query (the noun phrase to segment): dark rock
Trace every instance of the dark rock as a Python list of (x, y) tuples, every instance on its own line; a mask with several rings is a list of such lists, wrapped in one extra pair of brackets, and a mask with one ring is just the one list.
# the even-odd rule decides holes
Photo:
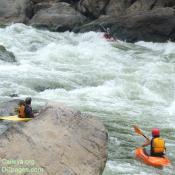
[(171, 7), (175, 6), (175, 1), (173, 0), (157, 0), (155, 4), (155, 8), (160, 7)]
[(11, 52), (6, 50), (6, 48), (0, 45), (0, 60), (2, 60), (6, 62), (16, 62), (16, 60), (14, 54)]
[(71, 4), (75, 4), (81, 0), (60, 0), (60, 2), (65, 2)]
[(33, 11), (35, 15), (38, 11), (47, 9), (51, 7), (51, 4), (47, 2), (41, 2), (43, 3), (38, 3), (34, 6)]
[(33, 4), (34, 2), (34, 4), (41, 3), (46, 3), (47, 1), (47, 3), (51, 1), (52, 0), (31, 0)]
[(129, 14), (133, 13), (137, 13), (139, 11), (147, 11), (152, 9), (157, 1), (158, 0), (152, 0), (146, 1), (148, 0), (137, 0), (139, 1), (135, 1), (127, 10), (127, 13), (131, 13)]
[(141, 11), (136, 13), (132, 15), (127, 15), (119, 17), (115, 17), (105, 16), (83, 26), (78, 28), (74, 28), (75, 33), (76, 32), (83, 32), (91, 30), (95, 30), (95, 31), (99, 30), (99, 29), (101, 25), (105, 27), (110, 27), (113, 34), (113, 35), (119, 39), (125, 40), (131, 42), (139, 41), (140, 40), (151, 41), (160, 42), (164, 42), (170, 39), (170, 40), (175, 41), (174, 33), (175, 31), (175, 10), (172, 8), (167, 7), (165, 8), (157, 8), (151, 11)]
[(18, 94), (11, 94), (8, 96), (13, 97), (18, 97)]
[(78, 9), (81, 13), (90, 18), (95, 19), (99, 17), (100, 15), (104, 13), (105, 9), (105, 8), (109, 2), (109, 0), (99, 0), (101, 1), (97, 0), (80, 0), (78, 4)]
[(58, 3), (56, 3), (51, 5), (51, 7), (44, 9), (39, 10), (34, 16), (30, 22), (30, 24), (36, 27), (45, 27), (50, 29), (51, 30), (56, 31), (60, 31), (61, 28), (61, 31), (69, 29), (72, 29), (73, 27), (74, 26), (84, 24), (82, 23), (86, 21), (86, 18), (78, 12), (73, 8), (70, 6), (72, 5), (62, 2)]
[(174, 24), (175, 12), (174, 14), (175, 4), (175, 0), (99, 0), (31, 0), (14, 0), (13, 2), (10, 0), (1, 0), (0, 13), (0, 24), (2, 25), (13, 22), (21, 22), (25, 23), (30, 24), (37, 27), (49, 29), (53, 31), (58, 31), (63, 32), (67, 30), (72, 31), (80, 31), (99, 30), (99, 24), (111, 27), (113, 34), (119, 38), (128, 41), (136, 41), (140, 40), (162, 42), (169, 40), (174, 41), (174, 28), (175, 28)]
[(78, 32), (82, 32), (83, 34), (83, 32), (94, 31), (100, 31), (104, 32), (104, 31), (108, 26), (109, 28), (112, 22), (113, 24), (115, 20), (116, 22), (115, 18), (113, 18), (109, 16), (104, 15), (97, 19), (85, 24), (81, 26), (77, 26), (73, 28), (73, 32), (78, 33)]
[(114, 32), (118, 33), (118, 29), (119, 31), (120, 29), (122, 34), (127, 36), (125, 37), (129, 39), (129, 40), (134, 41), (143, 40), (148, 41), (163, 42), (168, 40), (169, 39), (174, 40), (175, 38), (171, 38), (171, 35), (174, 31), (175, 27), (175, 10), (167, 7), (168, 8), (157, 8), (151, 11), (141, 12), (139, 12), (131, 16), (127, 16), (122, 18), (118, 20), (120, 25), (119, 30), (117, 25), (115, 28), (116, 29)]
[(18, 22), (25, 23), (31, 18), (32, 14), (32, 5), (30, 0), (12, 0), (14, 1), (8, 0), (0, 0), (0, 18), (1, 24), (5, 24), (14, 22), (14, 23)]
[(105, 10), (105, 14), (111, 16), (118, 16), (125, 15), (127, 8), (128, 8), (132, 5), (133, 1), (134, 0), (110, 0), (110, 1)]

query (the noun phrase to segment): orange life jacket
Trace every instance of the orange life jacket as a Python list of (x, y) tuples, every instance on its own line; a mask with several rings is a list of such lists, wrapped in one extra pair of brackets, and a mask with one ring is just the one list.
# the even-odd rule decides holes
[(154, 138), (152, 144), (152, 149), (154, 153), (163, 153), (164, 152), (166, 148), (165, 145), (165, 141), (161, 138), (157, 137), (159, 138)]
[(25, 107), (26, 106), (22, 105), (18, 108), (18, 117), (21, 118), (25, 118)]

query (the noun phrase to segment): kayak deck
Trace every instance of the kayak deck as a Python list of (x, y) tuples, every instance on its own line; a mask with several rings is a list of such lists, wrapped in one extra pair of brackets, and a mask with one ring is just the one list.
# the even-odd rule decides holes
[(170, 164), (170, 160), (165, 156), (161, 157), (157, 157), (149, 156), (145, 154), (143, 148), (141, 147), (142, 148), (138, 148), (135, 150), (135, 154), (136, 158), (137, 158), (146, 164), (149, 165), (156, 167), (161, 167), (168, 166)]
[(0, 119), (1, 120), (16, 121), (19, 122), (26, 122), (32, 120), (32, 118), (20, 118), (16, 115), (14, 116), (1, 116)]

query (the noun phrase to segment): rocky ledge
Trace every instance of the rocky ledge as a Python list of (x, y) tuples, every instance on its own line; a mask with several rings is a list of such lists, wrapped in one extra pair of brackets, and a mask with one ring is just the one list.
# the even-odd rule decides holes
[(101, 175), (105, 166), (107, 158), (107, 144), (108, 140), (107, 133), (102, 123), (98, 121), (92, 116), (80, 112), (70, 108), (65, 107), (64, 105), (55, 103), (56, 104), (50, 103), (45, 106), (40, 112), (36, 118), (29, 122), (25, 123), (11, 123), (10, 128), (0, 136), (1, 141), (0, 152), (0, 162), (1, 172), (5, 172), (8, 174), (13, 174), (17, 173), (24, 174), (35, 174), (34, 171), (38, 174), (57, 175)]
[(15, 57), (13, 53), (9, 51), (7, 51), (5, 47), (0, 45), (0, 60), (7, 62), (16, 62), (16, 61)]
[(0, 0), (0, 25), (8, 24), (14, 22), (20, 22), (38, 27), (46, 28), (54, 31), (58, 31), (62, 32), (68, 30), (78, 32), (80, 32), (92, 30), (96, 31), (100, 29), (103, 31), (105, 27), (111, 27), (113, 35), (119, 39), (128, 41), (133, 42), (141, 40), (149, 41), (164, 42), (168, 40), (175, 41), (175, 0), (13, 0), (13, 2), (10, 0)]

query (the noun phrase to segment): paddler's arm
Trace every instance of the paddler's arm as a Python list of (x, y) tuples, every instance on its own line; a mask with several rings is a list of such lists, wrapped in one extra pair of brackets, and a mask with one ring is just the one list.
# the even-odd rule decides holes
[(147, 141), (141, 146), (144, 147), (145, 147), (151, 144), (151, 142), (148, 138)]

